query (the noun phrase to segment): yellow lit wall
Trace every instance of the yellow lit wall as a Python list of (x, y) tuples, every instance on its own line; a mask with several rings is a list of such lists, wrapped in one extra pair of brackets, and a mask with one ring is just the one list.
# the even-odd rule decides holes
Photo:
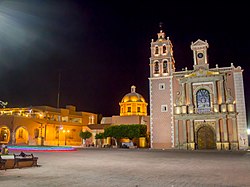
[(86, 112), (77, 112), (74, 106), (67, 106), (66, 109), (60, 108), (55, 108), (47, 106), (37, 106), (30, 108), (4, 108), (0, 109), (0, 128), (1, 132), (7, 131), (8, 138), (4, 138), (4, 133), (0, 134), (0, 143), (8, 144), (12, 144), (43, 145), (56, 145), (63, 146), (67, 145), (78, 146), (82, 144), (82, 140), (79, 135), (83, 128), (89, 124), (91, 118), (91, 123), (97, 123), (97, 114)]
[(126, 94), (123, 98), (121, 102), (119, 103), (120, 107), (120, 116), (130, 116), (134, 115), (147, 116), (147, 106), (148, 104), (146, 103), (144, 98), (139, 94), (135, 92), (135, 86), (131, 86), (131, 93)]

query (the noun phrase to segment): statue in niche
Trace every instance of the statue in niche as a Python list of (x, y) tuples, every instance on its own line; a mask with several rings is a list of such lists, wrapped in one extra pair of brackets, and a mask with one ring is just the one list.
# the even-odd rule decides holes
[(231, 93), (231, 89), (229, 88), (228, 87), (226, 94), (227, 92), (226, 96), (227, 94), (226, 103), (231, 104), (234, 102), (234, 99)]
[(177, 106), (181, 106), (182, 105), (182, 101), (181, 94), (178, 90), (177, 92), (176, 105)]

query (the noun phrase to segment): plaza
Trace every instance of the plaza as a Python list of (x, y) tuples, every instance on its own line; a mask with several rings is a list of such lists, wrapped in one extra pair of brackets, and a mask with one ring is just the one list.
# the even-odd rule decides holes
[(33, 167), (18, 169), (14, 169), (0, 170), (0, 180), (1, 187), (20, 187), (33, 186), (37, 187), (46, 186), (50, 187), (59, 186), (63, 187), (66, 186), (96, 187), (100, 186), (105, 187), (182, 187), (212, 187), (245, 187), (250, 186), (250, 152), (246, 151), (233, 151), (201, 150), (190, 151), (184, 150), (126, 149), (102, 148), (104, 149), (90, 148), (80, 148), (76, 151), (66, 152), (33, 152), (34, 155), (39, 157), (38, 161), (39, 167)]

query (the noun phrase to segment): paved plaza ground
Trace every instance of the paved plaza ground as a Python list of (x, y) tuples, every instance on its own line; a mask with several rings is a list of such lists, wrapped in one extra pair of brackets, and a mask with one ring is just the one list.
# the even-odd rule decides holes
[(250, 187), (250, 152), (244, 151), (200, 151), (160, 150), (138, 149), (113, 149), (105, 148), (101, 149), (89, 148), (84, 149), (79, 149), (74, 152), (35, 152), (34, 155), (39, 157), (38, 161), (39, 167), (16, 169), (0, 170), (0, 187), (21, 187), (25, 186), (40, 187), (54, 187), (58, 186), (63, 187), (143, 187)]

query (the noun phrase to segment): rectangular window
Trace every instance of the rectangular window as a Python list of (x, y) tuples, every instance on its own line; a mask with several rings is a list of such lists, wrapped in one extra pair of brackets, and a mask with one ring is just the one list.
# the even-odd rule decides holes
[(161, 112), (167, 112), (168, 110), (167, 105), (161, 105)]
[(165, 90), (165, 83), (160, 83), (159, 86), (159, 90)]
[(128, 107), (127, 110), (127, 112), (131, 112), (131, 107)]
[(137, 108), (137, 112), (141, 112), (140, 108), (141, 109), (142, 108), (138, 107)]

